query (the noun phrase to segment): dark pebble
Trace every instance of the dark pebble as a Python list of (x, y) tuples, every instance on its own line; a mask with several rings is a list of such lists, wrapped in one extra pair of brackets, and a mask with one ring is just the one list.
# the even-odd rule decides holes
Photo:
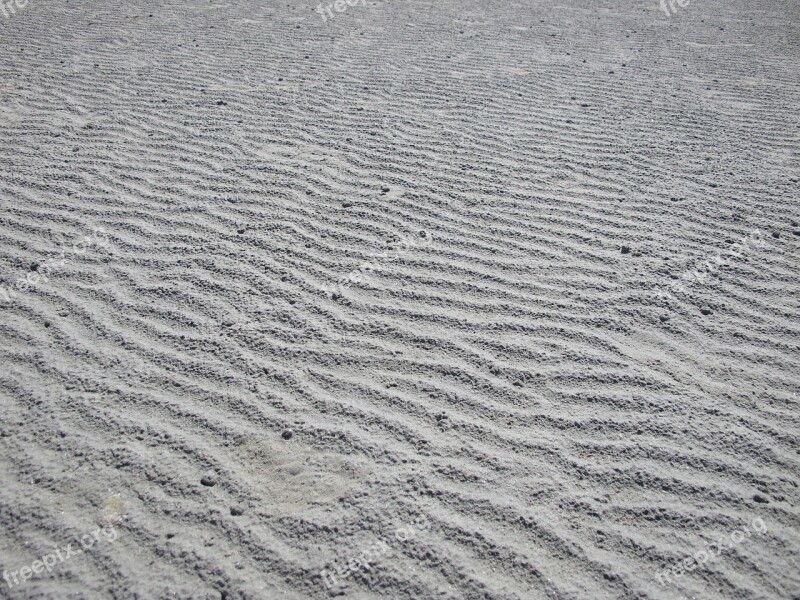
[(341, 205), (345, 208), (348, 208), (353, 206), (353, 203), (351, 202), (345, 202)]
[(244, 513), (244, 509), (242, 507), (238, 506), (234, 506), (230, 508), (230, 514), (233, 516), (240, 516)]
[(30, 265), (30, 270), (33, 271), (37, 271), (40, 265), (38, 265), (40, 264), (35, 262)]
[(212, 487), (216, 485), (216, 481), (213, 477), (209, 476), (204, 476), (200, 481), (202, 485), (209, 487)]
[(713, 312), (710, 308), (706, 307), (702, 307), (700, 311), (703, 315), (709, 315), (713, 314)]
[(772, 233), (772, 237), (774, 238), (778, 238), (780, 237), (780, 233), (776, 231)]
[(626, 246), (622, 246), (621, 249), (622, 254), (629, 254), (631, 251), (630, 247)]
[(284, 430), (282, 434), (282, 439), (287, 440), (291, 439), (293, 435), (293, 431), (290, 429), (286, 429), (288, 430)]
[(769, 503), (769, 500), (764, 496), (760, 494), (755, 494), (753, 497), (753, 501), (757, 502), (758, 503), (765, 503), (763, 504)]
[(390, 190), (390, 188), (386, 186), (383, 186), (381, 190), (384, 193), (388, 193)]

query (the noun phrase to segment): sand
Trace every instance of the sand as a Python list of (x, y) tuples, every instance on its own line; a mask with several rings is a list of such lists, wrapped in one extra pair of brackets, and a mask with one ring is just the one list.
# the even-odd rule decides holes
[(0, 20), (0, 553), (0, 598), (431, 599), (800, 598), (800, 369), (799, 280), (800, 5), (791, 0), (663, 2), (501, 0), (346, 2), (319, 10), (313, 1), (23, 1)]

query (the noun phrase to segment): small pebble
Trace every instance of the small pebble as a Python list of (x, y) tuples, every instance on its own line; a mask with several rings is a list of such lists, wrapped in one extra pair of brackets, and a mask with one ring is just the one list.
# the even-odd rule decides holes
[(205, 476), (200, 479), (201, 484), (208, 487), (212, 487), (216, 485), (216, 481), (214, 477), (212, 476)]
[(233, 516), (240, 516), (244, 513), (244, 509), (242, 507), (238, 506), (234, 506), (230, 508), (230, 514)]
[(353, 206), (353, 203), (351, 202), (346, 202), (342, 203), (342, 205), (344, 208), (348, 208)]
[(667, 315), (662, 315), (659, 317), (661, 322), (664, 323), (668, 322), (670, 319), (671, 318)]
[(30, 270), (33, 271), (37, 271), (40, 265), (38, 265), (40, 264), (35, 262), (30, 265)]
[(291, 439), (293, 435), (293, 431), (290, 429), (285, 429), (282, 434), (282, 439), (287, 440)]
[(713, 311), (708, 307), (704, 307), (699, 311), (704, 315), (709, 315), (713, 314)]
[(776, 231), (772, 233), (772, 237), (774, 238), (778, 238), (780, 237), (780, 233)]
[(631, 252), (631, 248), (627, 246), (622, 246), (621, 249), (622, 254), (628, 254)]
[(384, 193), (388, 193), (390, 190), (390, 188), (386, 186), (383, 186), (381, 189), (382, 192)]
[(760, 494), (756, 494), (754, 495), (753, 496), (753, 501), (757, 502), (758, 503), (765, 503), (763, 504), (769, 503), (769, 500), (764, 496)]

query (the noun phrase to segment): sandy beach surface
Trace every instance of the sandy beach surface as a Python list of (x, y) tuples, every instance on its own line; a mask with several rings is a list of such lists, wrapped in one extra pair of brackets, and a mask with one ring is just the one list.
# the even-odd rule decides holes
[(0, 569), (0, 599), (238, 599), (790, 599), (800, 599), (800, 5), (794, 0), (429, 0), (307, 0), (0, 0)]

